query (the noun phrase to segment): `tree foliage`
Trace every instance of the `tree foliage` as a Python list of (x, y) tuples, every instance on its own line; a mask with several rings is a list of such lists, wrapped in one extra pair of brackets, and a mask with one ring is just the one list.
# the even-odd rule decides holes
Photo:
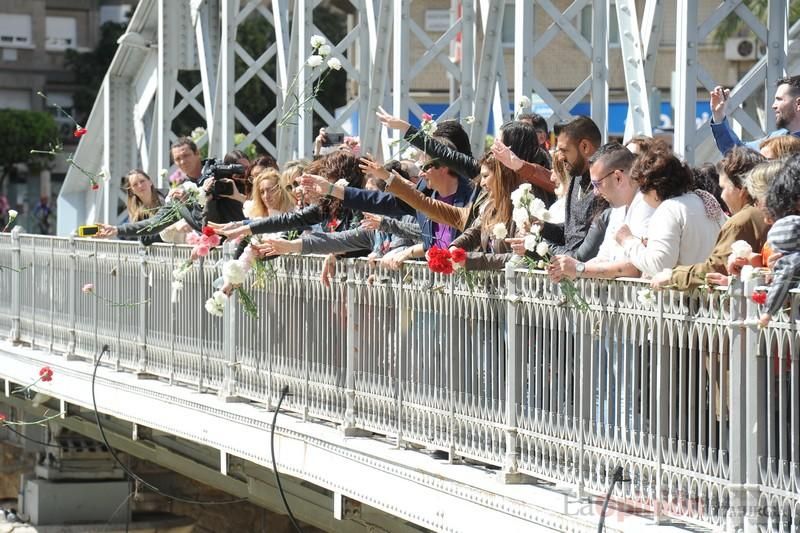
[(88, 116), (97, 97), (100, 87), (117, 49), (117, 40), (125, 32), (126, 24), (117, 23), (109, 21), (101, 25), (101, 34), (99, 43), (94, 50), (87, 52), (79, 52), (73, 49), (68, 49), (65, 53), (65, 64), (72, 72), (79, 87), (73, 93), (74, 115), (77, 120), (84, 121)]
[[(733, 37), (740, 36), (744, 37), (753, 34), (749, 27), (737, 13), (733, 12), (721, 22), (713, 34), (715, 42), (722, 44), (728, 39)], [(743, 4), (748, 7), (757, 19), (766, 24), (767, 20), (769, 2), (766, 0), (744, 0)], [(789, 27), (800, 18), (800, 1), (792, 0), (789, 4)]]
[(0, 184), (6, 175), (10, 173), (13, 165), (20, 163), (29, 163), (36, 160), (30, 153), (30, 149), (38, 149), (47, 150), (50, 144), (58, 139), (58, 132), (56, 123), (52, 115), (46, 112), (8, 109), (0, 109), (0, 138), (5, 139), (0, 145)]

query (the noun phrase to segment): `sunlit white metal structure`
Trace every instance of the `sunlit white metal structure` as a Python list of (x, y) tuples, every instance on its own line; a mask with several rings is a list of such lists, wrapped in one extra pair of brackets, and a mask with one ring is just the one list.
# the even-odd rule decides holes
[[(220, 318), (202, 309), (221, 268), (216, 251), (191, 269), (180, 292), (173, 296), (172, 270), (190, 254), (188, 247), (38, 236), (0, 233), (0, 292), (10, 296), (0, 315), (0, 352), (0, 379), (5, 380), (6, 402), (27, 409), (55, 408), (64, 413), (63, 424), (77, 431), (94, 431), (90, 384), (93, 364), (107, 345), (96, 385), (99, 411), (117, 420), (116, 444), (132, 446), (129, 430), (143, 440), (131, 453), (150, 448), (147, 429), (209, 448), (220, 460), (200, 462), (192, 472), (236, 495), (275, 508), (275, 489), (230, 473), (229, 460), (269, 467), (268, 435), (271, 413), (284, 385), (291, 390), (277, 423), (277, 464), (291, 480), (292, 502), (302, 497), (303, 518), (332, 531), (363, 531), (331, 519), (331, 491), (400, 518), (379, 524), (387, 531), (412, 531), (404, 522), (439, 531), (596, 531), (599, 505), (586, 497), (606, 494), (613, 471), (620, 466), (627, 480), (613, 490), (613, 498), (645, 512), (642, 516), (616, 513), (609, 530), (639, 532), (656, 523), (688, 524), (731, 533), (796, 531), (800, 522), (800, 333), (800, 292), (795, 291), (767, 329), (756, 326), (759, 308), (751, 297), (756, 279), (724, 290), (659, 291), (652, 302), (637, 296), (642, 280), (578, 280), (577, 287), (589, 306), (585, 312), (565, 303), (560, 290), (542, 271), (476, 272), (474, 279), (434, 274), (423, 264), (409, 264), (403, 272), (373, 271), (364, 260), (349, 260), (326, 289), (317, 281), (323, 257), (280, 257), (262, 288), (246, 283), (261, 316), (253, 319), (232, 297)], [(11, 392), (44, 365), (56, 369), (53, 382), (34, 384), (49, 405), (39, 407)], [(438, 462), (412, 449), (423, 447), (449, 452), (450, 462)], [(190, 460), (177, 450), (167, 466), (189, 469)], [(531, 477), (557, 484), (550, 488), (529, 483)], [(321, 487), (314, 498), (303, 497), (311, 486)], [(94, 294), (81, 292), (85, 282), (94, 283)]]
[[(515, 112), (522, 97), (536, 93), (553, 112), (550, 123), (569, 118), (573, 106), (589, 101), (593, 119), (606, 133), (609, 86), (609, 12), (617, 14), (629, 113), (626, 135), (649, 134), (652, 127), (649, 101), (665, 13), (677, 13), (676, 53), (676, 150), (692, 162), (696, 146), (709, 135), (708, 123), (695, 127), (695, 108), (698, 86), (710, 89), (717, 84), (699, 62), (697, 48), (729, 13), (740, 17), (767, 46), (764, 56), (742, 77), (730, 100), (731, 117), (754, 136), (770, 129), (773, 120), (768, 112), (762, 125), (736, 106), (762, 89), (768, 106), (776, 81), (786, 70), (787, 0), (770, 0), (768, 25), (757, 20), (741, 0), (726, 0), (705, 20), (698, 20), (698, 1), (647, 0), (640, 16), (635, 0), (601, 1), (575, 0), (568, 5), (554, 0), (496, 1), (452, 0), (450, 24), (435, 39), (412, 18), (410, 0), (343, 0), (336, 4), (349, 12), (350, 25), (344, 38), (332, 45), (332, 55), (340, 60), (348, 76), (350, 100), (340, 111), (325, 110), (315, 99), (300, 108), (296, 118), (279, 127), (278, 123), (297, 97), (302, 102), (323, 69), (304, 66), (310, 51), (309, 36), (322, 33), (312, 20), (320, 0), (142, 0), (133, 16), (99, 94), (75, 158), (90, 171), (105, 165), (112, 179), (98, 193), (88, 190), (86, 177), (71, 167), (59, 197), (58, 233), (65, 236), (86, 220), (116, 221), (120, 216), (120, 175), (139, 166), (153, 176), (170, 167), (168, 147), (180, 132), (173, 131), (174, 121), (188, 107), (204, 121), (209, 154), (220, 156), (232, 148), (234, 131), (246, 134), (239, 147), (252, 143), (281, 161), (310, 155), (315, 119), (334, 132), (357, 126), (364, 148), (373, 153), (394, 154), (388, 134), (380, 129), (373, 112), (381, 105), (398, 116), (423, 113), (412, 90), (416, 78), (433, 64), (452, 80), (452, 99), (440, 118), (476, 118), (470, 129), (474, 153), (482, 153), (485, 132), (492, 132)], [(535, 77), (534, 68), (556, 38), (564, 39), (588, 60), (584, 79), (562, 99)], [(237, 104), (237, 95), (246, 84), (262, 84), (277, 103), (256, 119), (247, 116)], [(257, 17), (270, 27), (266, 49), (254, 53), (237, 41), (237, 29)], [(500, 37), (504, 11), (514, 11), (513, 68), (507, 69)], [(591, 34), (587, 39), (575, 22), (591, 8)], [(183, 72), (199, 73), (199, 82), (189, 87)], [(535, 24), (542, 14), (550, 24)], [(490, 125), (490, 110), (496, 119)]]

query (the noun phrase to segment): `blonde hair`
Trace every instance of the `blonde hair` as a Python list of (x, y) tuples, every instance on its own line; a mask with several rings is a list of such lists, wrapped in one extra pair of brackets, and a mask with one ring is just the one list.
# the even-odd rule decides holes
[(256, 175), (253, 181), (251, 194), (252, 206), (250, 210), (251, 217), (264, 217), (269, 215), (269, 208), (264, 202), (261, 196), (261, 184), (264, 182), (275, 182), (268, 188), (279, 187), (279, 195), (275, 209), (282, 212), (288, 212), (294, 207), (294, 198), (290, 191), (290, 183), (284, 180), (284, 175), (279, 174), (274, 168), (269, 168)]
[[(148, 174), (140, 169), (132, 169), (125, 175), (125, 188), (127, 195), (126, 204), (130, 222), (135, 222), (144, 220), (153, 215), (157, 208), (163, 205), (161, 194), (156, 188)], [(151, 200), (150, 204), (146, 204), (134, 194), (129, 183), (130, 178), (137, 175), (140, 175), (147, 179), (150, 183)]]
[(780, 159), (775, 160), (769, 160), (753, 167), (747, 175), (745, 181), (745, 186), (749, 195), (756, 201), (765, 200), (768, 191), (770, 183), (775, 176), (782, 168), (785, 161)]
[(759, 149), (763, 150), (765, 148), (772, 152), (773, 156), (772, 159), (778, 159), (796, 153), (800, 152), (800, 138), (794, 135), (780, 135), (782, 136), (771, 137), (764, 140), (759, 144)]

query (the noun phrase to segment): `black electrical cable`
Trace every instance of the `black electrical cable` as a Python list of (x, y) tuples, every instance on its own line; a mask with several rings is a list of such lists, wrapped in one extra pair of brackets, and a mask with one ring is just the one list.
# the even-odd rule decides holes
[(604, 527), (605, 517), (611, 496), (615, 486), (619, 482), (624, 481), (623, 476), (623, 466), (617, 466), (612, 475), (612, 482), (606, 494), (600, 516), (597, 533), (602, 533)]
[(294, 528), (298, 533), (302, 533), (302, 530), (298, 524), (289, 506), (281, 481), (276, 461), (274, 449), (274, 441), (277, 418), (282, 402), (289, 392), (289, 387), (285, 384), (282, 388), (278, 403), (274, 412), (270, 433), (270, 447), (273, 469), (276, 481), (285, 509)]
[(56, 444), (48, 443), (31, 438), (16, 430), (10, 425), (4, 424), (2, 427), (9, 430), (14, 433), (23, 438), (29, 441), (43, 446), (57, 448), (61, 448), (61, 446)]
[(176, 501), (189, 504), (210, 505), (223, 505), (244, 502), (247, 498), (242, 498), (227, 500), (211, 500), (207, 501), (190, 499), (168, 494), (152, 484), (148, 482), (136, 474), (121, 461), (116, 452), (107, 439), (106, 434), (101, 422), (101, 418), (97, 408), (95, 392), (96, 373), (101, 361), (103, 355), (110, 350), (108, 345), (104, 345), (102, 350), (95, 363), (92, 377), (91, 386), (92, 401), (96, 419), (97, 426), (105, 445), (114, 459), (129, 476), (154, 492), (166, 498)]

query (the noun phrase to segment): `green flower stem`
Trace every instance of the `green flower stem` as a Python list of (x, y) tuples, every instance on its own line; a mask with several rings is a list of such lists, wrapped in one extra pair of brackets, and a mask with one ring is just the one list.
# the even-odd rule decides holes
[(12, 421), (6, 420), (0, 421), (0, 425), (23, 426), (36, 425), (40, 425), (53, 419), (61, 417), (61, 413), (60, 412), (50, 416), (46, 416), (43, 418), (35, 421), (25, 422)]

